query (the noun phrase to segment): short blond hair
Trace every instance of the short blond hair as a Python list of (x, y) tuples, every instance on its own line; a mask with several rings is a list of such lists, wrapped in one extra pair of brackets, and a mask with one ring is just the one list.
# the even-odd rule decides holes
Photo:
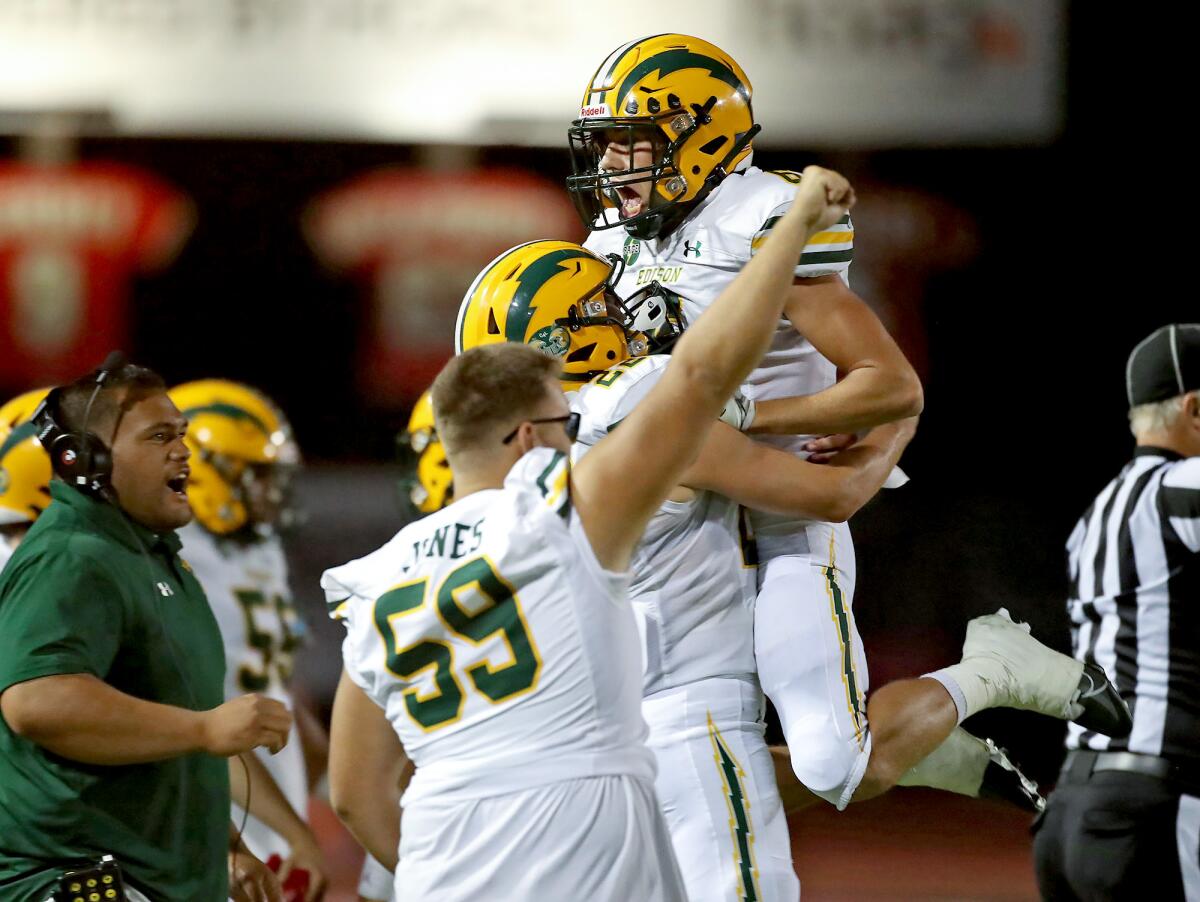
[(443, 368), (433, 383), (431, 396), (437, 432), (450, 455), (474, 446), (495, 426), (509, 423), (523, 416), (531, 415), (547, 398), (547, 380), (557, 380), (562, 372), (559, 360), (523, 344), (505, 342), (474, 347), (451, 359)]
[(1130, 429), (1134, 436), (1150, 432), (1162, 432), (1170, 429), (1178, 419), (1184, 407), (1184, 400), (1187, 394), (1169, 398), (1165, 400), (1138, 405), (1129, 410)]

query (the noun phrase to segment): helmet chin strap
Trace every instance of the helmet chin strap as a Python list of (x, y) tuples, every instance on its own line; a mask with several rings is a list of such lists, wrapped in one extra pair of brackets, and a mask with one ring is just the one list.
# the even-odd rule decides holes
[(755, 124), (736, 141), (722, 160), (705, 179), (695, 198), (685, 203), (672, 203), (658, 215), (653, 215), (624, 227), (629, 236), (643, 240), (650, 240), (669, 235), (711, 191), (730, 174), (727, 168), (732, 162), (751, 142), (761, 130), (761, 125)]

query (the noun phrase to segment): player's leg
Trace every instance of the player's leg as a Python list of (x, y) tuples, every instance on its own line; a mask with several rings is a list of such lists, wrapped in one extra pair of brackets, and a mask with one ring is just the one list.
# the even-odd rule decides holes
[[(867, 688), (866, 660), (851, 610), (854, 582), (853, 548), (847, 527), (821, 524), (789, 540), (805, 553), (764, 555), (759, 565), (759, 592), (756, 600), (754, 622), (756, 662), (762, 687), (776, 709), (787, 744), (794, 774), (809, 791), (841, 808), (850, 801), (866, 771), (872, 751), (864, 701)], [(760, 537), (760, 551), (775, 552), (776, 537), (767, 543)]]
[(775, 786), (774, 771), (760, 721), (761, 691), (752, 681), (721, 678), (657, 693), (642, 705), (650, 730), (648, 743), (658, 758), (657, 792), (691, 902), (736, 902), (743, 899), (792, 900), (799, 898), (799, 884), (794, 871), (784, 809)]
[(1087, 665), (1069, 656), (1050, 649), (1031, 636), (1029, 625), (1014, 622), (1003, 608), (996, 613), (975, 618), (969, 622), (961, 661), (926, 676), (941, 681), (954, 700), (960, 721), (978, 711), (991, 707), (1009, 707), (1035, 711), (1058, 719), (1072, 720), (1090, 730), (1117, 737), (1127, 736), (1132, 728), (1132, 719), (1128, 708), (1102, 669), (1093, 664)]
[(911, 679), (891, 682), (874, 691), (867, 706), (867, 715), (872, 737), (872, 751), (864, 776), (853, 796), (853, 801), (862, 801), (876, 796), (890, 789), (911, 769), (941, 746), (958, 724), (957, 711), (953, 699), (941, 683), (931, 679)]
[[(878, 795), (898, 783), (927, 786), (974, 796), (991, 795), (1035, 809), (1041, 802), (1034, 785), (1023, 777), (998, 747), (955, 728), (965, 715), (953, 694), (952, 675), (966, 680), (995, 668), (993, 645), (1013, 644), (1012, 632), (999, 627), (976, 642), (962, 664), (919, 679), (896, 681), (877, 690), (864, 712), (862, 698), (866, 691), (866, 661), (852, 613), (855, 570), (852, 544), (846, 527), (819, 525), (807, 530), (808, 555), (768, 557), (760, 566), (760, 587), (755, 614), (756, 656), (763, 687), (777, 709), (788, 745), (793, 771), (803, 787), (839, 807)], [(1036, 661), (1049, 656), (1052, 666), (1067, 658), (1040, 645), (1015, 625), (1009, 624), (1026, 642), (1016, 641), (1020, 653)], [(808, 801), (802, 789), (781, 774), (780, 789), (790, 811)], [(1059, 680), (1075, 680), (1078, 674), (1067, 667), (1058, 670)]]

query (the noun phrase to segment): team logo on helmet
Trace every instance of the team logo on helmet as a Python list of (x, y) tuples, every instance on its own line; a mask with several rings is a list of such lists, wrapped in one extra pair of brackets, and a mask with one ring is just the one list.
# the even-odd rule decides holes
[(10, 478), (6, 469), (0, 467), (0, 496), (6, 493), (10, 484)]
[(529, 340), (528, 344), (554, 357), (561, 357), (565, 355), (570, 346), (570, 339), (565, 329), (556, 324), (539, 329)]

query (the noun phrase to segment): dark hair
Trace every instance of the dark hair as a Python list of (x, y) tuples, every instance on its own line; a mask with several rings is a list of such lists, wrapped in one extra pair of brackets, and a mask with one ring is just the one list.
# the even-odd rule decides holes
[(431, 391), (437, 431), (448, 452), (457, 452), (477, 443), (492, 426), (509, 424), (515, 419), (531, 412), (547, 398), (546, 379), (557, 380), (561, 373), (561, 361), (524, 344), (503, 342), (475, 347), (450, 360), (435, 379)]
[(145, 398), (166, 392), (167, 387), (161, 376), (147, 368), (128, 363), (117, 369), (110, 371), (89, 412), (88, 406), (96, 386), (99, 368), (62, 387), (57, 404), (57, 420), (60, 427), (66, 432), (83, 432), (86, 425), (87, 431), (96, 433), (108, 444), (112, 431), (126, 411)]

